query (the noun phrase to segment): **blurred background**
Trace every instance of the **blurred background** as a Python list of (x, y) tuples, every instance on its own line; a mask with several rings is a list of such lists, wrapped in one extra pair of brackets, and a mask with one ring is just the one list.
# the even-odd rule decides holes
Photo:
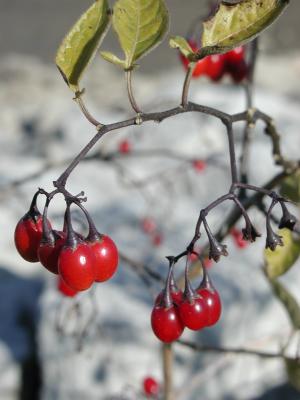
[[(81, 114), (53, 62), (58, 45), (77, 18), (92, 2), (86, 0), (28, 1), (0, 0), (0, 233), (0, 400), (144, 399), (142, 381), (149, 375), (162, 382), (161, 347), (151, 331), (149, 320), (154, 296), (162, 288), (158, 282), (148, 288), (141, 276), (122, 260), (114, 279), (70, 300), (58, 292), (56, 279), (38, 264), (26, 263), (16, 252), (13, 241), (15, 225), (28, 209), (32, 197), (39, 186), (51, 191), (52, 182), (94, 134), (94, 130)], [(165, 255), (180, 253), (189, 241), (200, 209), (227, 191), (230, 177), (226, 138), (218, 121), (204, 116), (184, 115), (159, 125), (147, 124), (107, 135), (95, 150), (118, 155), (110, 163), (97, 158), (83, 163), (70, 178), (69, 189), (73, 194), (84, 190), (88, 198), (87, 207), (101, 232), (109, 234), (116, 242), (121, 252), (165, 277), (167, 270)], [(241, 250), (230, 236), (226, 240), (230, 256), (210, 269), (212, 278), (221, 295), (224, 312), (217, 326), (199, 333), (186, 332), (184, 338), (210, 346), (248, 347), (277, 353), (284, 344), (291, 330), (284, 310), (274, 297), (261, 271), (264, 243), (264, 218), (255, 210), (250, 213), (263, 236), (258, 242)], [(245, 399), (300, 399), (299, 392), (288, 383), (284, 361), (210, 353), (198, 354), (177, 346), (174, 371), (175, 376), (176, 400)], [(272, 116), (282, 135), (282, 145), (286, 157), (299, 159), (300, 93), (299, 1), (291, 1), (290, 6), (275, 24), (263, 34), (259, 43), (260, 51), (255, 78), (254, 105)], [(185, 73), (175, 50), (169, 49), (166, 41), (143, 60), (133, 79), (136, 97), (143, 110), (164, 109), (178, 104)], [(86, 90), (85, 100), (92, 114), (106, 123), (122, 120), (132, 115), (126, 94), (124, 78), (118, 69), (106, 63), (97, 54), (82, 83)], [(243, 111), (246, 103), (243, 85), (236, 85), (227, 77), (217, 85), (203, 77), (192, 82), (191, 97), (194, 101), (232, 113)], [(259, 123), (250, 155), (250, 178), (252, 183), (262, 185), (278, 171), (271, 156), (270, 144)], [(194, 19), (207, 15), (206, 0), (167, 0), (171, 18), (170, 34), (185, 35)], [(58, 198), (50, 208), (50, 218), (56, 228), (61, 230), (65, 204)], [(299, 300), (299, 261), (283, 279)], [(210, 218), (211, 227), (216, 232), (230, 207), (224, 204)], [(111, 30), (102, 45), (103, 50), (121, 52)], [(74, 212), (74, 224), (84, 235), (87, 227), (81, 214)], [(243, 124), (237, 124), (235, 133), (238, 151), (240, 155)], [(144, 225), (146, 217), (155, 223), (155, 234), (148, 235)], [(170, 148), (180, 155), (171, 160), (159, 155)], [(206, 168), (195, 169), (194, 160), (202, 160)], [(137, 156), (150, 149), (154, 157)], [(125, 142), (133, 156), (123, 151)], [(178, 265), (178, 277), (185, 266)]]

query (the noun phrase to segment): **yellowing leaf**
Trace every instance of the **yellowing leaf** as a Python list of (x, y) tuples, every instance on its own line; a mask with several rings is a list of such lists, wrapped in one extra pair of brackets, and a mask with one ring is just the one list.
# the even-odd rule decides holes
[(60, 46), (56, 55), (56, 64), (64, 79), (71, 89), (75, 92), (79, 90), (78, 84), (82, 74), (94, 55), (101, 43), (104, 37), (108, 27), (110, 18), (107, 0), (96, 0), (93, 4), (80, 18), (74, 25), (64, 39)]
[(163, 0), (119, 0), (115, 3), (113, 15), (113, 26), (118, 36), (122, 48), (125, 54), (125, 69), (133, 68), (136, 61), (150, 51), (160, 43), (168, 30), (168, 23), (169, 19), (167, 9)]
[(279, 235), (283, 237), (284, 246), (278, 246), (274, 252), (267, 248), (264, 252), (264, 254), (266, 265), (266, 272), (269, 278), (273, 279), (282, 275), (288, 271), (293, 265), (299, 257), (300, 253), (300, 240), (294, 239), (291, 231), (287, 229), (283, 229), (279, 231)]
[(253, 39), (273, 22), (281, 13), (288, 4), (290, 0), (244, 0), (235, 4), (231, 4), (227, 1), (223, 1), (214, 16), (204, 23), (204, 27), (202, 37), (202, 44), (203, 50), (206, 54), (217, 53), (222, 53), (247, 42)]
[(292, 201), (296, 202), (300, 202), (300, 170), (292, 175), (285, 178), (281, 186), (280, 191), (281, 195), (285, 197), (286, 197)]
[(192, 49), (188, 42), (187, 42), (185, 38), (178, 36), (174, 36), (170, 38), (169, 44), (171, 48), (173, 48), (178, 49), (181, 53), (182, 54), (189, 59), (192, 59), (195, 53)]

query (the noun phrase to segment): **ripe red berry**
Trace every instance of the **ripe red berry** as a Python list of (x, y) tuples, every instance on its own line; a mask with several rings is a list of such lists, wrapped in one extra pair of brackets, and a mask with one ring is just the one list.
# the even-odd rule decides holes
[(225, 70), (225, 58), (223, 54), (216, 54), (207, 57), (207, 66), (206, 73), (212, 80), (217, 82), (218, 81), (223, 77)]
[(234, 242), (237, 247), (242, 249), (248, 246), (248, 242), (243, 238), (243, 233), (239, 230), (235, 228), (232, 228), (230, 232), (233, 238)]
[(16, 248), (21, 256), (28, 262), (38, 262), (38, 255), (37, 253), (40, 241), (41, 241), (43, 228), (42, 227), (42, 216), (37, 210), (34, 214), (29, 212), (22, 217), (18, 223), (15, 229), (14, 237), (15, 243)]
[(206, 166), (206, 162), (202, 160), (198, 159), (200, 160), (193, 160), (192, 164), (195, 171), (199, 172), (203, 172), (205, 170)]
[(95, 282), (102, 282), (107, 280), (111, 278), (115, 273), (117, 269), (118, 265), (118, 250), (113, 240), (109, 236), (105, 235), (99, 235), (99, 238), (88, 242), (89, 245), (94, 255), (95, 261), (94, 267), (95, 271)]
[(119, 143), (119, 152), (122, 154), (129, 154), (131, 151), (131, 145), (129, 141), (128, 140), (124, 140)]
[(155, 397), (159, 394), (160, 388), (160, 387), (156, 379), (150, 376), (147, 376), (143, 381), (143, 388), (145, 395), (151, 397)]
[(220, 297), (218, 293), (215, 289), (211, 289), (201, 288), (198, 291), (198, 293), (203, 299), (206, 306), (206, 325), (209, 326), (216, 324), (219, 319), (220, 318), (222, 309)]
[(66, 236), (64, 232), (57, 231), (53, 231), (54, 240), (52, 243), (51, 241), (47, 242), (42, 240), (38, 248), (38, 256), (39, 260), (44, 267), (54, 274), (58, 274), (58, 260), (60, 252), (66, 241)]
[(226, 60), (227, 63), (229, 63), (233, 64), (238, 63), (243, 60), (244, 60), (245, 56), (245, 49), (243, 46), (239, 46), (228, 52), (224, 54), (224, 56)]
[(65, 296), (68, 297), (73, 297), (78, 293), (77, 291), (73, 289), (65, 283), (63, 279), (59, 276), (57, 282), (57, 287), (60, 293)]
[(94, 282), (95, 276), (94, 266), (95, 262), (94, 254), (89, 245), (84, 242), (80, 241), (73, 246), (68, 244), (63, 247), (60, 253), (58, 261), (58, 267), (59, 273), (66, 284), (75, 290), (80, 291), (88, 289), (92, 284)]
[(150, 217), (146, 217), (144, 218), (143, 218), (141, 223), (143, 231), (148, 234), (151, 233), (153, 233), (156, 229), (156, 224), (154, 219)]
[(248, 73), (248, 67), (245, 61), (243, 60), (238, 63), (234, 65), (230, 66), (230, 67), (228, 70), (231, 76), (235, 83), (239, 83), (245, 79), (247, 77)]
[(199, 330), (203, 328), (208, 325), (208, 317), (206, 307), (206, 303), (202, 297), (199, 296), (191, 299), (185, 298), (184, 299), (179, 306), (179, 311), (180, 317), (184, 325), (188, 328), (192, 330)]
[(151, 317), (151, 321), (152, 329), (157, 338), (166, 343), (170, 343), (179, 338), (184, 330), (184, 326), (180, 318), (177, 306), (173, 305), (170, 307), (155, 305), (152, 311)]

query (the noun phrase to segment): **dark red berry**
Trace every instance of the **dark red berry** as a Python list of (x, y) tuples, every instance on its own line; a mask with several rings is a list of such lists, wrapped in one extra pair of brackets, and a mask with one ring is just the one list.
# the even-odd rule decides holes
[(94, 254), (89, 245), (84, 242), (79, 242), (74, 246), (67, 245), (62, 248), (59, 256), (58, 263), (58, 267), (59, 273), (66, 284), (75, 290), (80, 291), (88, 289), (92, 284), (94, 282), (95, 276), (94, 266), (95, 262)]
[(129, 154), (131, 151), (131, 145), (129, 141), (128, 140), (124, 140), (119, 143), (119, 152), (122, 154)]
[(207, 68), (206, 73), (212, 80), (217, 82), (218, 81), (223, 77), (225, 70), (225, 58), (223, 54), (216, 54), (207, 57)]
[(157, 338), (166, 343), (170, 343), (179, 338), (184, 330), (184, 326), (179, 316), (178, 308), (174, 305), (170, 307), (157, 305), (152, 309), (151, 320), (152, 329)]
[(152, 238), (152, 242), (153, 246), (156, 246), (157, 247), (161, 245), (163, 241), (163, 237), (161, 233), (157, 232), (153, 234)]
[(61, 250), (64, 245), (66, 240), (66, 236), (64, 232), (57, 231), (53, 231), (53, 237), (54, 241), (52, 243), (51, 241), (47, 242), (42, 240), (38, 248), (38, 256), (39, 260), (44, 267), (54, 274), (58, 274), (58, 258)]
[(37, 212), (33, 215), (28, 213), (23, 216), (18, 223), (15, 229), (14, 238), (16, 247), (19, 253), (26, 261), (33, 262), (38, 262), (38, 256), (37, 252), (38, 250), (39, 244), (42, 238), (43, 227), (42, 220), (42, 215)]
[(227, 70), (236, 84), (241, 82), (247, 77), (248, 73), (248, 67), (244, 59), (239, 62), (234, 64), (231, 64), (227, 66)]
[(143, 388), (145, 395), (151, 397), (155, 397), (159, 394), (160, 388), (160, 387), (156, 379), (150, 376), (147, 376), (143, 381)]
[(199, 288), (198, 293), (203, 299), (206, 306), (206, 312), (207, 316), (206, 325), (209, 326), (216, 324), (219, 319), (220, 318), (222, 309), (220, 297), (218, 293), (215, 289), (211, 289)]
[(179, 311), (180, 317), (184, 325), (188, 328), (192, 330), (199, 330), (203, 328), (208, 325), (208, 319), (206, 307), (206, 303), (202, 297), (198, 296), (189, 300), (190, 299), (184, 298), (184, 299), (179, 306)]
[(117, 269), (118, 265), (118, 250), (113, 240), (109, 236), (105, 235), (99, 235), (99, 239), (87, 242), (92, 250), (95, 258), (95, 265), (94, 263), (95, 271), (95, 282), (102, 282), (107, 280), (111, 278), (115, 273)]
[(57, 287), (60, 293), (65, 296), (68, 297), (73, 297), (78, 293), (77, 291), (73, 289), (65, 283), (61, 277), (59, 275), (57, 282)]

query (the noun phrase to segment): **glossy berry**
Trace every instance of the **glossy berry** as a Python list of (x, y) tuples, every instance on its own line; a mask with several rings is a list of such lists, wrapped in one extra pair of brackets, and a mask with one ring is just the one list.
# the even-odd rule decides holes
[(78, 293), (77, 291), (73, 289), (65, 283), (63, 279), (59, 276), (57, 282), (57, 288), (60, 293), (64, 296), (69, 297), (74, 297)]
[(41, 241), (38, 250), (38, 256), (39, 260), (44, 267), (54, 274), (58, 274), (58, 258), (61, 250), (64, 245), (66, 240), (66, 236), (64, 232), (57, 231), (53, 231), (53, 236), (54, 242)]
[(148, 234), (151, 233), (153, 233), (156, 229), (156, 224), (154, 219), (150, 217), (146, 217), (144, 218), (143, 218), (141, 223), (143, 231)]
[(129, 154), (131, 151), (131, 145), (129, 141), (128, 140), (124, 140), (119, 143), (119, 152), (122, 154)]
[(225, 56), (222, 54), (215, 54), (217, 55), (212, 55), (207, 57), (207, 66), (206, 73), (210, 78), (212, 80), (216, 82), (220, 80), (223, 76), (225, 71)]
[(37, 253), (40, 241), (41, 241), (43, 228), (42, 225), (42, 215), (37, 212), (33, 216), (29, 213), (25, 214), (23, 218), (21, 218), (17, 225), (15, 229), (14, 237), (15, 243), (16, 248), (21, 256), (28, 262), (38, 262), (38, 255)]
[(173, 305), (169, 307), (157, 305), (152, 309), (151, 320), (152, 329), (157, 338), (166, 343), (170, 343), (179, 338), (184, 330), (184, 326), (180, 318), (177, 306)]
[(198, 290), (198, 294), (202, 297), (206, 307), (206, 325), (209, 326), (216, 324), (219, 319), (220, 318), (222, 309), (220, 297), (218, 293), (215, 289), (209, 288), (211, 289), (201, 288)]
[(202, 297), (198, 296), (189, 300), (189, 299), (185, 298), (179, 306), (179, 311), (180, 317), (184, 325), (188, 328), (192, 330), (199, 330), (203, 328), (208, 325), (208, 317), (206, 307), (206, 303)]
[(63, 247), (60, 253), (58, 261), (58, 267), (59, 273), (66, 284), (75, 290), (80, 291), (88, 289), (92, 284), (95, 278), (95, 273), (94, 268), (95, 260), (93, 252), (88, 244), (80, 241), (73, 246), (67, 245)]
[(192, 164), (195, 171), (198, 172), (203, 172), (205, 170), (206, 166), (206, 162), (202, 160), (198, 159), (200, 160), (193, 160)]
[(143, 386), (144, 394), (149, 397), (155, 397), (159, 394), (160, 388), (160, 387), (156, 379), (150, 376), (147, 376), (143, 381)]
[(117, 269), (118, 265), (118, 250), (113, 240), (109, 236), (105, 235), (99, 235), (99, 239), (88, 242), (91, 249), (94, 255), (95, 261), (94, 267), (95, 269), (95, 282), (102, 282), (107, 280), (111, 278), (115, 273)]

